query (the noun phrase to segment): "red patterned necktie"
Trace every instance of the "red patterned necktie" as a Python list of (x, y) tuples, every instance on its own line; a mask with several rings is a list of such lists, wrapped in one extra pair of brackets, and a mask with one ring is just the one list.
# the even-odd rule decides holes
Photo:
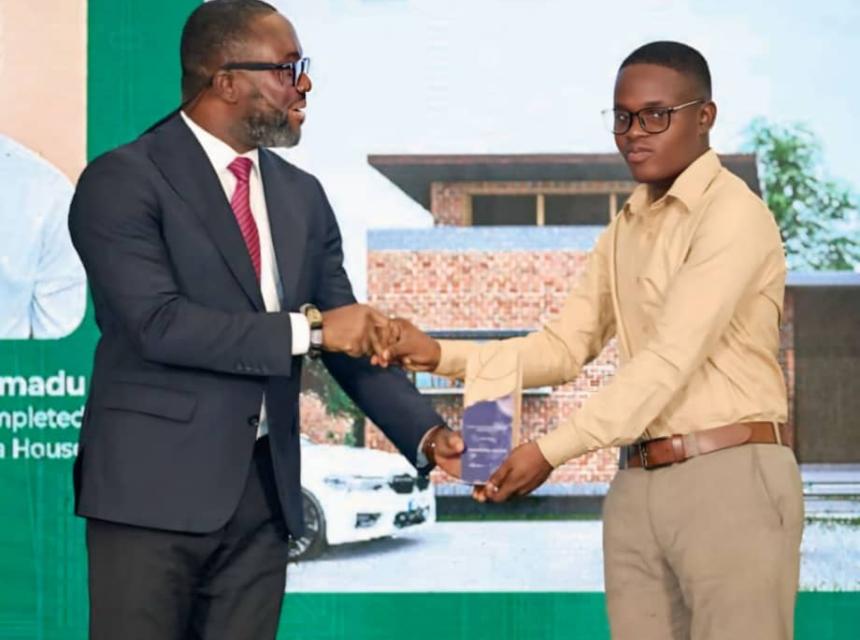
[(249, 177), (253, 162), (249, 157), (236, 157), (227, 168), (234, 174), (237, 180), (237, 184), (231, 199), (230, 203), (252, 262), (258, 281), (260, 280), (261, 270), (261, 255), (260, 244), (257, 226), (252, 214), (250, 203), (250, 196)]

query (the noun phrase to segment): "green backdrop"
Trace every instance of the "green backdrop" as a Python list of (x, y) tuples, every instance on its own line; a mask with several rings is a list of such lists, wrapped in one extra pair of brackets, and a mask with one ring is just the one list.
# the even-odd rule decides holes
[[(86, 570), (82, 522), (72, 516), (71, 447), (57, 449), (44, 446), (49, 443), (75, 443), (75, 427), (34, 429), (0, 429), (0, 563), (0, 639), (78, 640), (86, 637)], [(482, 593), (338, 594), (334, 583), (330, 594), (297, 593), (286, 596), (280, 638), (324, 640), (346, 637), (350, 640), (445, 639), (596, 639), (608, 637), (602, 593)], [(90, 0), (88, 19), (88, 154), (90, 158), (130, 139), (177, 104), (179, 92), (178, 41), (181, 24), (198, 0)], [(0, 341), (0, 376), (35, 376), (50, 379), (52, 375), (89, 376), (96, 331), (91, 314), (71, 337), (57, 341)], [(860, 593), (802, 593), (799, 600), (797, 638), (816, 640), (856, 637)], [(0, 412), (81, 411), (82, 396), (14, 397), (8, 392), (0, 396)], [(446, 567), (439, 566), (439, 584), (444, 585)]]

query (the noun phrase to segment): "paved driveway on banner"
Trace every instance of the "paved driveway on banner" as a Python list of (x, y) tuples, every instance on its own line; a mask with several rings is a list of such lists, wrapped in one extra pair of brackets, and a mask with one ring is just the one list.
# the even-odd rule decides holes
[[(512, 522), (440, 522), (424, 531), (392, 538), (330, 548), (320, 559), (289, 566), (287, 583), (288, 592), (470, 591), (475, 592), (511, 591), (602, 591), (601, 523), (597, 521), (516, 521)], [(807, 525), (804, 536), (801, 584), (803, 590), (860, 590), (860, 526), (856, 523), (813, 522)]]

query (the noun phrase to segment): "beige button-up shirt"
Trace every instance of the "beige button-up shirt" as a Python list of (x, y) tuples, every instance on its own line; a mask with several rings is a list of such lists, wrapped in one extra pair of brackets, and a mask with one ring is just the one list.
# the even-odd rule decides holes
[(621, 364), (613, 381), (590, 398), (572, 418), (536, 442), (552, 466), (598, 448), (628, 444), (639, 439), (687, 433), (742, 421), (787, 421), (787, 392), (777, 359), (786, 270), (782, 241), (773, 215), (743, 181), (722, 167), (716, 154), (709, 150), (688, 167), (665, 195), (652, 203), (647, 185), (640, 185), (597, 241), (581, 277), (558, 316), (537, 333), (493, 344), (441, 341), (442, 353), (436, 373), (462, 379), (470, 357), (479, 357), (481, 349), (516, 349), (521, 357), (524, 387), (559, 385), (574, 379), (585, 364), (597, 356), (613, 335), (618, 337)]

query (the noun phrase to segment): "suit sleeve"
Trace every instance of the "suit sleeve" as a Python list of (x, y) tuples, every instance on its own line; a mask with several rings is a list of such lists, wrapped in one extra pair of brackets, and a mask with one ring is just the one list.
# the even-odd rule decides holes
[[(352, 358), (342, 354), (325, 353), (322, 358), (326, 366), (346, 393), (385, 434), (411, 463), (415, 465), (421, 439), (428, 430), (445, 422), (433, 409), (428, 399), (417, 391), (404, 372), (398, 369), (384, 369), (372, 366), (366, 358)], [(323, 267), (313, 301), (322, 311), (354, 303), (355, 298), (344, 268), (341, 235), (335, 216), (321, 186), (317, 183), (320, 195), (325, 223), (323, 240), (324, 244)]]
[(85, 267), (94, 298), (107, 308), (144, 359), (169, 365), (248, 375), (290, 375), (292, 362), (291, 345), (291, 321), (288, 313), (227, 312), (194, 303), (180, 290), (173, 273), (169, 252), (161, 233), (161, 210), (154, 189), (147, 181), (147, 167), (141, 166), (127, 154), (113, 153), (95, 160), (82, 174), (70, 209), (69, 226), (73, 243)]

